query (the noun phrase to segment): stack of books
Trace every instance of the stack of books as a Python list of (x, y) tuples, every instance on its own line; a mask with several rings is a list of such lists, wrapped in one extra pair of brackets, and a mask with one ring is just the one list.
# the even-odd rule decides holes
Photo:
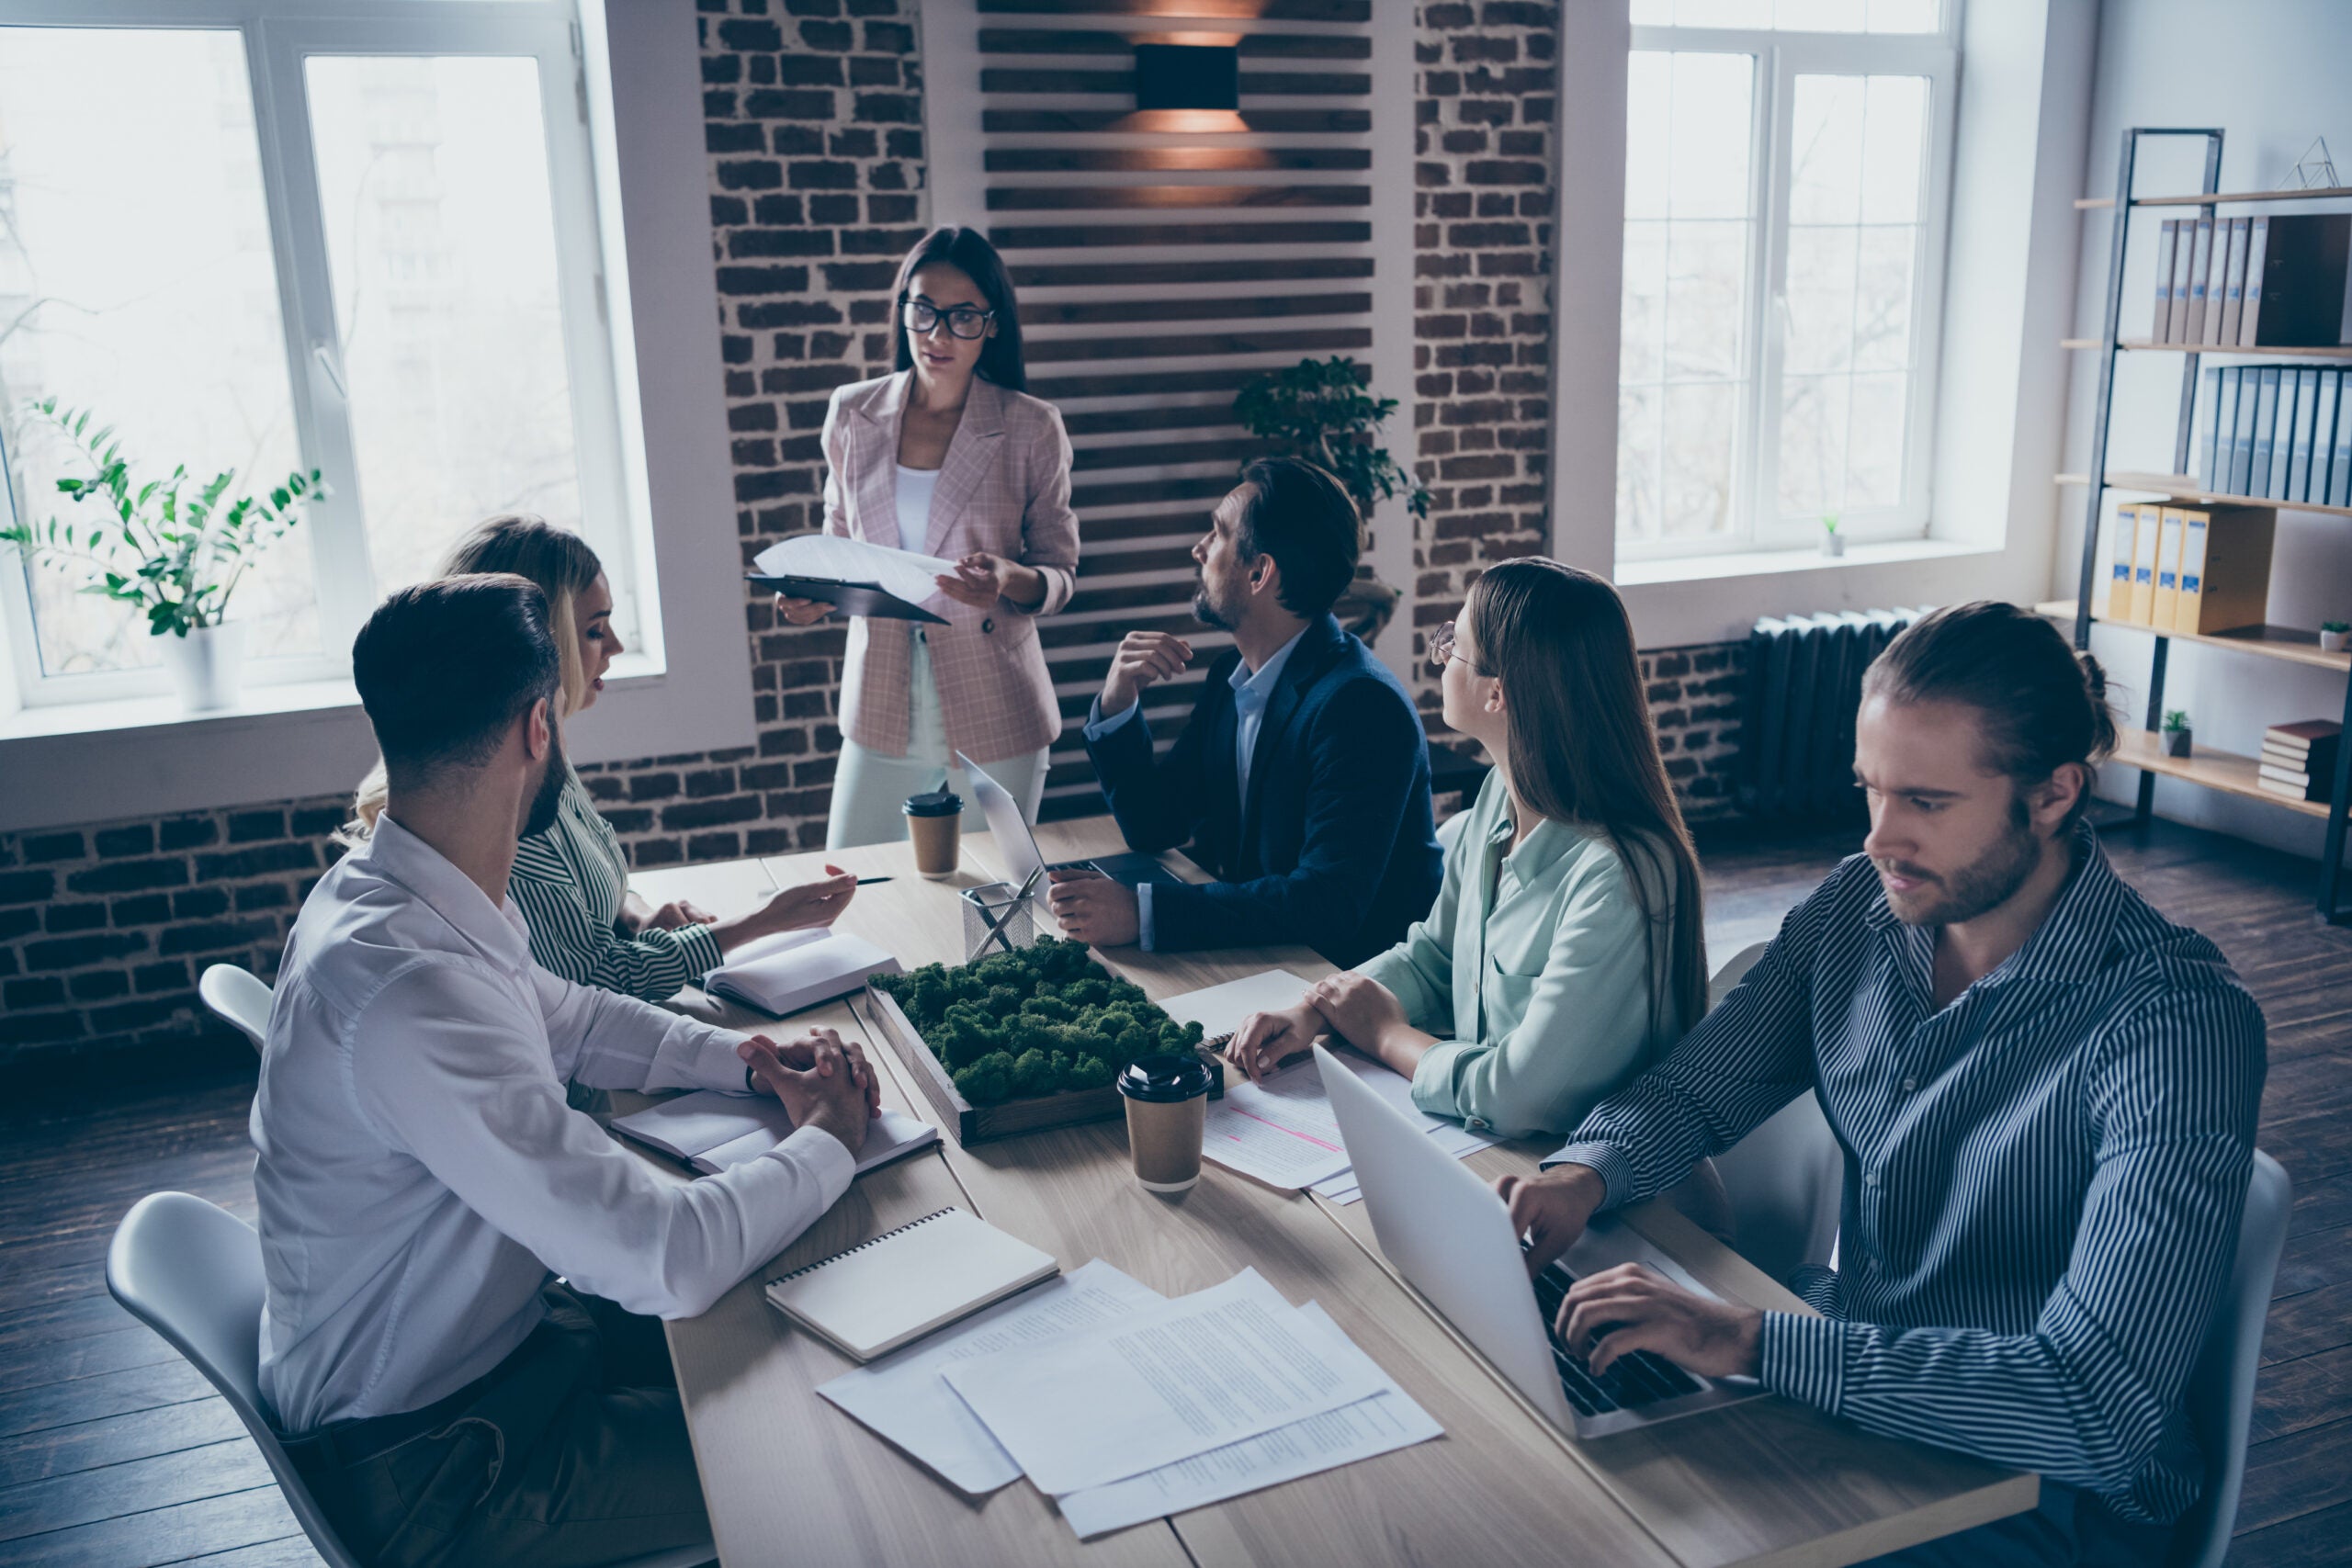
[(2201, 481), (2212, 492), (2296, 504), (2352, 506), (2352, 374), (2338, 368), (2245, 366), (2207, 368), (2195, 452)]
[(2262, 790), (2293, 800), (2329, 800), (2342, 725), (2335, 721), (2316, 719), (2271, 727), (2266, 731), (2259, 761), (2257, 785)]
[(2161, 224), (2155, 269), (2154, 318), (2149, 338), (2155, 343), (2223, 349), (2281, 346), (2330, 346), (2347, 341), (2347, 232), (2352, 232), (2352, 213), (2167, 220)]

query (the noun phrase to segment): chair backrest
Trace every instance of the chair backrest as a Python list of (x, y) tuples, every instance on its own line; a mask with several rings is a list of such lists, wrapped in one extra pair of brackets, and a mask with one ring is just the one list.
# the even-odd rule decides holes
[[(1801, 1265), (1829, 1263), (1838, 1235), (1844, 1178), (1844, 1157), (1815, 1097), (1807, 1093), (1792, 1102), (1713, 1159), (1731, 1207), (1735, 1248), (1775, 1280), (1784, 1280)], [(1743, 949), (1719, 969), (1710, 985), (1710, 1006), (1717, 1005), (1764, 953), (1763, 942)]]
[(233, 964), (218, 964), (209, 966), (199, 977), (198, 995), (209, 1010), (245, 1035), (258, 1053), (263, 1047), (274, 998), (272, 988), (249, 972)]
[(2286, 1239), (2292, 1192), (2291, 1179), (2273, 1157), (2256, 1150), (2233, 1265), (2222, 1295), (2217, 1303), (2184, 1395), (2189, 1424), (2207, 1457), (2207, 1483), (2199, 1503), (2177, 1528), (2174, 1562), (2183, 1568), (2218, 1568), (2227, 1554), (2242, 1484), (2256, 1371), (2277, 1267)]
[(243, 1421), (268, 1463), (293, 1513), (330, 1568), (362, 1568), (327, 1522), (259, 1406), (257, 1375), (264, 1275), (258, 1235), (241, 1220), (199, 1197), (164, 1191), (141, 1199), (119, 1224), (109, 1248), (107, 1269), (108, 1290), (120, 1304), (164, 1338), (210, 1381)]

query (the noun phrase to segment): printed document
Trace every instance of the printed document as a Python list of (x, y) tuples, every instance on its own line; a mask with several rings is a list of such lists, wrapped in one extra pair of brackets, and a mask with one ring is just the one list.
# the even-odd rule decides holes
[[(1202, 1506), (1442, 1436), (1441, 1426), (1392, 1381), (1383, 1392), (1363, 1401), (1142, 1474), (1057, 1498), (1059, 1510), (1081, 1540)], [(1318, 1304), (1309, 1302), (1300, 1314), (1338, 1337), (1340, 1331)]]
[(985, 1494), (1018, 1479), (1022, 1468), (939, 1375), (944, 1367), (1012, 1347), (1051, 1341), (1130, 1319), (1139, 1312), (1164, 1303), (1165, 1298), (1099, 1258), (1071, 1273), (967, 1319), (955, 1332), (924, 1339), (819, 1386), (817, 1393), (968, 1495)]
[(787, 538), (758, 553), (753, 567), (760, 575), (821, 578), (848, 582), (872, 583), (909, 604), (919, 604), (940, 592), (935, 576), (956, 574), (954, 561), (888, 547), (856, 539), (823, 534), (808, 534)]
[[(1245, 1080), (1229, 1085), (1222, 1100), (1212, 1101), (1206, 1111), (1204, 1157), (1271, 1186), (1291, 1190), (1307, 1187), (1334, 1201), (1353, 1201), (1356, 1185), (1315, 1059), (1303, 1057), (1253, 1086)], [(1333, 1054), (1393, 1107), (1422, 1127), (1457, 1159), (1496, 1141), (1471, 1132), (1453, 1121), (1423, 1112), (1412, 1100), (1410, 1081), (1374, 1058), (1341, 1045)]]
[(1118, 1325), (950, 1364), (942, 1375), (1042, 1492), (1057, 1496), (1140, 1474), (1356, 1403), (1391, 1386), (1385, 1373), (1348, 1340), (1301, 1314), (1251, 1269), (1220, 1285), (1136, 1314)]

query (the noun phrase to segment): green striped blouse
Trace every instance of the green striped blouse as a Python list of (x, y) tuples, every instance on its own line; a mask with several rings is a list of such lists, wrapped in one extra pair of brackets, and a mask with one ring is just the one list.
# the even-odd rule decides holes
[(616, 833), (596, 810), (576, 773), (571, 773), (562, 791), (555, 822), (547, 831), (521, 840), (510, 878), (509, 894), (529, 925), (531, 957), (542, 967), (566, 979), (652, 1001), (665, 1000), (722, 964), (718, 940), (707, 926), (689, 925), (676, 930), (645, 929), (631, 934), (617, 924), (627, 886), (628, 865)]

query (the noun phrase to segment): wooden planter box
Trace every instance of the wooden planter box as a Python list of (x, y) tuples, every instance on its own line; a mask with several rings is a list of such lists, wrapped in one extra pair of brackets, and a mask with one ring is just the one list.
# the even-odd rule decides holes
[[(870, 985), (851, 998), (853, 1009), (869, 1033), (886, 1044), (910, 1075), (944, 1127), (964, 1146), (1039, 1130), (1123, 1117), (1123, 1099), (1114, 1086), (1010, 1100), (991, 1106), (973, 1106), (960, 1094), (944, 1066), (928, 1046), (895, 998)], [(1203, 1052), (1213, 1074), (1212, 1099), (1221, 1098), (1224, 1081), (1222, 1059)]]

